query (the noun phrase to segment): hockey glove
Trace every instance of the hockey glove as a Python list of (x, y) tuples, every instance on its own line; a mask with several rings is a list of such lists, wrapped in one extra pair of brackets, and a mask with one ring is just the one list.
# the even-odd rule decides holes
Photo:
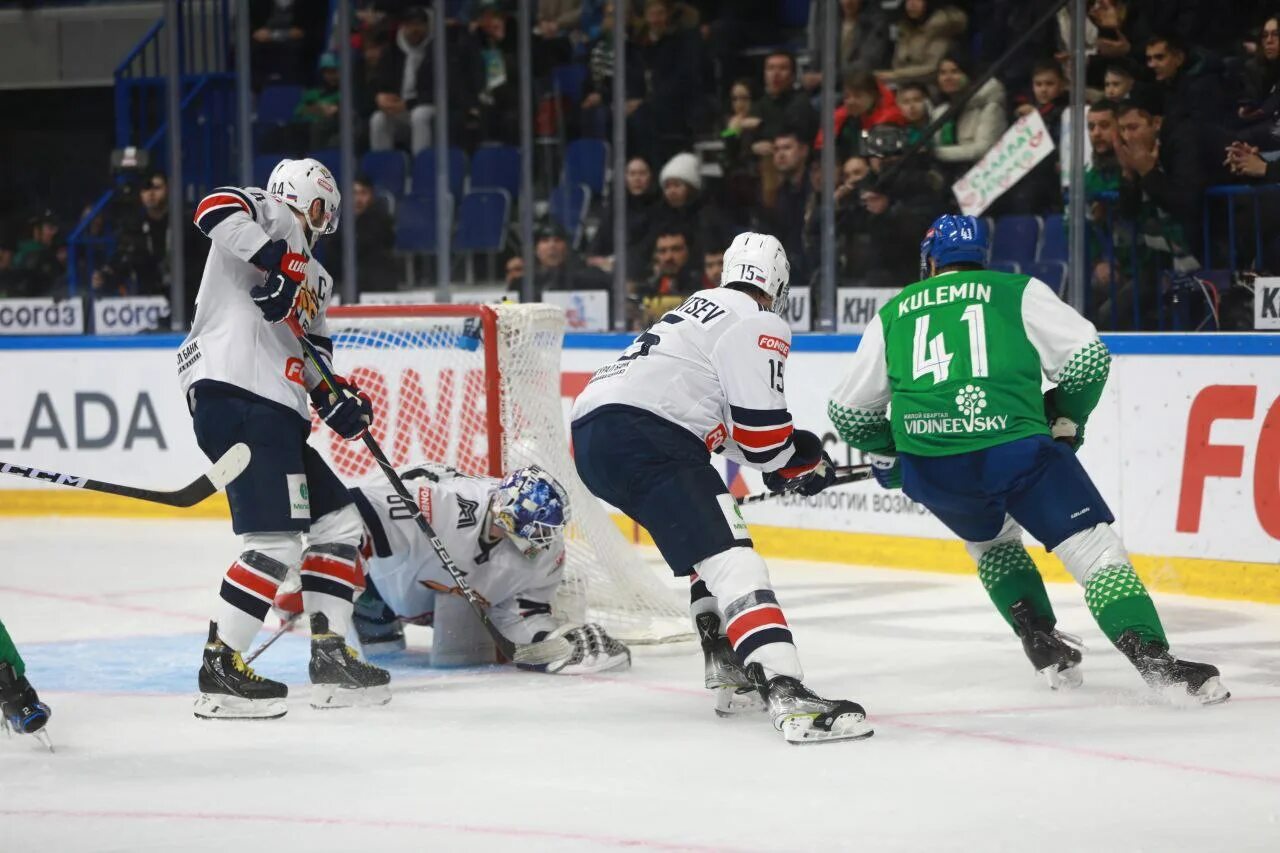
[(373, 405), (370, 397), (343, 377), (335, 376), (340, 389), (331, 389), (323, 381), (310, 391), (312, 404), (318, 414), (330, 428), (347, 440), (358, 440), (371, 425), (373, 418)]
[(584, 625), (563, 625), (541, 639), (546, 640), (562, 637), (569, 642), (571, 649), (567, 656), (545, 665), (516, 664), (519, 668), (555, 674), (575, 675), (596, 673), (629, 668), (631, 663), (630, 651), (626, 646), (609, 635), (602, 626), (593, 623)]
[(771, 492), (794, 492), (803, 496), (814, 496), (832, 484), (835, 477), (835, 466), (833, 461), (823, 449), (821, 441), (813, 432), (796, 429), (793, 433), (794, 454), (786, 465), (777, 471), (763, 473), (763, 482)]
[(268, 274), (264, 283), (251, 289), (250, 295), (267, 321), (276, 324), (286, 321), (292, 314), (296, 314), (304, 329), (309, 326), (318, 311), (318, 301), (314, 292), (305, 284), (307, 259), (304, 255), (290, 251), (287, 242), (277, 239), (265, 245), (249, 260)]
[(903, 482), (903, 475), (900, 461), (897, 455), (885, 455), (868, 453), (867, 458), (872, 468), (872, 474), (874, 478), (881, 487), (888, 490), (897, 490), (902, 488)]
[(1084, 425), (1079, 423), (1061, 414), (1056, 404), (1055, 393), (1057, 389), (1051, 389), (1044, 394), (1045, 415), (1052, 439), (1065, 443), (1077, 452), (1083, 444), (1084, 438)]

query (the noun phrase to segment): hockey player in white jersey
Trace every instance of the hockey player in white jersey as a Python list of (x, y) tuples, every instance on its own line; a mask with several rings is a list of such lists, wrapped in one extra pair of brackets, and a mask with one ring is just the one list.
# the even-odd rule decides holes
[(706, 657), (706, 686), (717, 693), (717, 709), (722, 715), (751, 707), (749, 700), (757, 693), (788, 742), (805, 743), (861, 738), (871, 735), (862, 706), (850, 701), (823, 699), (807, 689), (792, 635), (772, 589), (766, 565), (753, 548), (748, 529), (710, 457), (714, 451), (762, 471), (769, 489), (814, 495), (834, 479), (833, 465), (815, 434), (793, 428), (784, 393), (784, 370), (791, 343), (790, 329), (778, 313), (785, 305), (790, 269), (781, 243), (772, 236), (745, 232), (736, 237), (725, 254), (720, 288), (693, 295), (646, 330), (617, 360), (597, 370), (572, 409), (573, 442), (578, 473), (592, 493), (620, 509), (648, 530), (674, 574), (693, 579), (693, 612)]
[(353, 594), (364, 584), (358, 549), (363, 529), (360, 516), (342, 483), (307, 442), (311, 427), (308, 402), (331, 428), (350, 441), (360, 437), (373, 420), (370, 399), (339, 377), (349, 396), (327, 386), (305, 366), (297, 334), (303, 331), (324, 355), (332, 359), (324, 315), (332, 294), (332, 279), (312, 254), (315, 241), (337, 229), (340, 198), (332, 173), (316, 160), (283, 161), (273, 172), (267, 189), (225, 187), (214, 190), (196, 207), (195, 224), (212, 242), (200, 287), (192, 330), (178, 352), (178, 371), (199, 446), (213, 460), (239, 441), (252, 448), (252, 462), (227, 489), (234, 531), (243, 538), (242, 550), (222, 579), (219, 604), (204, 651), (195, 715), (202, 718), (275, 718), (286, 713), (287, 686), (255, 674), (240, 657), (259, 630), (278, 587), (291, 568), (300, 568), (304, 606), (311, 618), (313, 706), (326, 707), (389, 702), (388, 672), (361, 661), (343, 639), (350, 624)]
[[(474, 591), (488, 604), (488, 615), (504, 636), (518, 644), (532, 644), (564, 638), (569, 651), (551, 663), (530, 668), (557, 674), (583, 674), (630, 667), (630, 651), (597, 624), (565, 624), (552, 609), (563, 576), (565, 557), (564, 527), (571, 515), (564, 488), (549, 474), (536, 466), (516, 469), (502, 479), (467, 476), (441, 465), (420, 465), (401, 473), (404, 483)], [(493, 663), (493, 645), (414, 521), (412, 511), (388, 483), (381, 481), (355, 487), (350, 492), (363, 518), (366, 534), (363, 551), (369, 587), (356, 603), (355, 624), (366, 653), (404, 648), (402, 622), (433, 626), (433, 663), (447, 648), (449, 665)]]

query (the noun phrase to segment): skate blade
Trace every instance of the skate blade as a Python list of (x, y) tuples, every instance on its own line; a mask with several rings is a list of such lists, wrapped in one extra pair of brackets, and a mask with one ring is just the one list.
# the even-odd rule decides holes
[(212, 720), (247, 720), (276, 719), (284, 716), (287, 711), (287, 702), (283, 699), (248, 699), (241, 697), (204, 693), (197, 697), (193, 713), (197, 718)]
[(381, 640), (359, 640), (365, 657), (385, 656), (402, 652), (406, 649), (405, 637), (401, 636), (396, 638)]
[(1178, 707), (1191, 708), (1225, 703), (1231, 696), (1230, 691), (1222, 685), (1218, 677), (1214, 676), (1206, 680), (1197, 691), (1193, 692), (1189, 690), (1186, 682), (1178, 682), (1163, 686), (1159, 691), (1170, 703)]
[(51, 754), (56, 752), (52, 741), (45, 728), (40, 729), (32, 734), (34, 738), (47, 748)]
[(738, 685), (723, 685), (715, 688), (715, 712), (718, 717), (725, 718), (731, 718), (766, 711), (766, 706), (757, 689)]
[(1070, 690), (1080, 688), (1083, 683), (1083, 674), (1080, 665), (1072, 666), (1065, 670), (1059, 670), (1056, 665), (1051, 665), (1038, 672), (1044, 677), (1050, 688), (1054, 690), (1065, 689)]
[(314, 709), (321, 710), (355, 707), (365, 707), (385, 705), (391, 701), (392, 695), (388, 684), (363, 688), (350, 688), (335, 684), (313, 684), (310, 704)]
[(787, 742), (793, 745), (802, 745), (865, 739), (873, 736), (874, 730), (861, 714), (849, 713), (836, 717), (829, 730), (814, 728), (813, 724), (818, 714), (789, 716), (782, 721), (780, 729)]

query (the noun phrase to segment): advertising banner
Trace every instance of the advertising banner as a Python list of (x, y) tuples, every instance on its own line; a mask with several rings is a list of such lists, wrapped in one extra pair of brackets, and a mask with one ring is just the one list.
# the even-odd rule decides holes
[(58, 301), (51, 298), (16, 298), (12, 299), (0, 299), (0, 335), (35, 335), (82, 334), (84, 330), (84, 314), (83, 301), (77, 298)]
[(867, 325), (885, 303), (900, 292), (900, 288), (881, 288), (847, 287), (837, 289), (837, 332), (842, 333), (862, 333)]
[(97, 335), (128, 335), (168, 327), (170, 310), (168, 299), (163, 296), (136, 296), (132, 297), (107, 297), (94, 300), (94, 328)]

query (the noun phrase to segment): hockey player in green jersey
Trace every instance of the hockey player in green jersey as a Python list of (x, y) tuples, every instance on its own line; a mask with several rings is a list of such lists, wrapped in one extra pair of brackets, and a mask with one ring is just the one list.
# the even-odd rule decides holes
[[(978, 565), (978, 575), (999, 612), (1022, 641), (1027, 657), (1054, 688), (1080, 685), (1080, 652), (1060, 634), (1041, 576), (1021, 541), (1024, 529), (1055, 554), (1084, 589), (1086, 604), (1105, 635), (1133, 664), (1151, 687), (1186, 701), (1212, 704), (1230, 698), (1215, 667), (1173, 658), (1157, 611), (1111, 524), (1115, 518), (1075, 455), (1108, 376), (1111, 356), (1093, 326), (1034, 277), (984, 270), (987, 247), (986, 227), (973, 217), (946, 215), (934, 221), (921, 246), (922, 278), (886, 303), (867, 327), (849, 373), (834, 391), (827, 410), (842, 439), (869, 455), (876, 478), (885, 488), (900, 488), (961, 537)], [(1044, 376), (1056, 386), (1042, 395)]]
[(25, 676), (25, 665), (2, 621), (0, 621), (0, 728), (6, 727), (18, 733), (36, 735), (48, 748), (53, 749), (47, 734), (43, 729), (51, 714), (49, 707), (41, 701)]

